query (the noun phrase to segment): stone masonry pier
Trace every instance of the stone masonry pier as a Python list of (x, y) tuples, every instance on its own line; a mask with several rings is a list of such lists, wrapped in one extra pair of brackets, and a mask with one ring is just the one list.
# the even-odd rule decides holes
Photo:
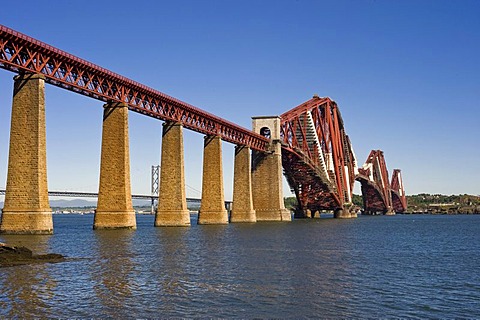
[(136, 224), (135, 213), (133, 209), (131, 197), (130, 170), (128, 126), (128, 105), (120, 103), (104, 104), (101, 158), (99, 190), (97, 207), (94, 220), (94, 229), (117, 229), (121, 228), (136, 229)]
[(0, 233), (17, 234), (53, 234), (52, 211), (49, 204), (47, 178), (46, 146), (45, 107), (44, 91), (45, 87), (45, 77), (37, 74), (23, 74), (15, 77), (12, 109), (8, 169), (5, 200), (0, 227)]

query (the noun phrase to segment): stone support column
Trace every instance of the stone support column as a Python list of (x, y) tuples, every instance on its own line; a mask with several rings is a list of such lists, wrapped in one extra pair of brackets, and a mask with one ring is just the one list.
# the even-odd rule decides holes
[(225, 208), (223, 180), (222, 155), (221, 142), (220, 137), (214, 136), (206, 136), (204, 142), (203, 172), (202, 191), (202, 196), (201, 205), (198, 217), (198, 224), (228, 224), (228, 214)]
[(233, 201), (230, 222), (256, 222), (256, 215), (253, 206), (252, 189), (250, 148), (243, 146), (236, 146), (235, 149), (234, 172)]
[(280, 137), (280, 117), (253, 117), (253, 131), (271, 138), (270, 150), (266, 153), (255, 151), (253, 152), (252, 171), (253, 204), (256, 212), (257, 221), (291, 221), (291, 212), (285, 208), (283, 194), (282, 169), (282, 161)]
[(257, 221), (291, 221), (291, 212), (285, 208), (283, 194), (282, 171), (281, 146), (279, 141), (273, 141), (271, 147), (272, 152), (267, 154), (254, 151), (254, 166), (252, 174), (253, 200), (254, 208), (256, 212)]
[(182, 127), (181, 123), (168, 122), (163, 123), (161, 164), (160, 183), (158, 207), (155, 219), (155, 226), (190, 226), (190, 214), (187, 207), (185, 187), (184, 162), (184, 154)]
[(45, 100), (45, 79), (43, 75), (35, 74), (24, 74), (15, 77), (11, 121), (9, 156), (5, 200), (0, 227), (0, 233), (9, 234), (53, 234), (52, 211), (49, 204), (47, 178), (46, 145)]
[(396, 214), (392, 207), (389, 207), (385, 213), (385, 215), (394, 215)]
[(352, 217), (351, 214), (347, 208), (342, 208), (344, 209), (338, 208), (334, 210), (334, 218), (341, 219), (347, 219)]
[(344, 206), (344, 208), (338, 208), (335, 210), (334, 211), (334, 218), (345, 219), (351, 218), (355, 218), (357, 217), (357, 213), (353, 211), (349, 210), (352, 208), (348, 206)]
[(123, 103), (112, 103), (104, 105), (101, 158), (100, 179), (97, 207), (94, 220), (94, 229), (117, 229), (121, 228), (136, 229), (136, 220), (131, 198), (130, 170), (129, 149), (128, 122), (128, 106)]

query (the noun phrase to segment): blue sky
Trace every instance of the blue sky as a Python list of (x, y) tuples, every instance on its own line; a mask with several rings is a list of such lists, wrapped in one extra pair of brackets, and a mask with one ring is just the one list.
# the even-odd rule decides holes
[[(227, 1), (139, 1), (49, 1), (40, 6), (38, 1), (4, 2), (0, 8), (0, 23), (248, 128), (251, 128), (251, 116), (278, 115), (309, 99), (314, 94), (331, 97), (338, 103), (359, 162), (363, 164), (371, 149), (383, 149), (390, 173), (401, 167), (407, 193), (480, 194), (480, 124), (480, 1)], [(46, 91), (48, 180), (50, 190), (98, 191), (102, 115), (102, 102), (49, 86)], [(133, 193), (150, 194), (150, 166), (160, 162), (161, 122), (135, 113), (130, 113), (131, 176)], [(0, 188), (6, 183), (13, 74), (0, 68)], [(185, 156), (187, 195), (196, 197), (201, 187), (203, 136), (185, 130)], [(225, 194), (231, 200), (233, 173), (233, 144), (223, 143)]]

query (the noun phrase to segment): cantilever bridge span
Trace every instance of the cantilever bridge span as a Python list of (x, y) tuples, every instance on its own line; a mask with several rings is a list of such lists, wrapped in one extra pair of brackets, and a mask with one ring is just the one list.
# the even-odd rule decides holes
[[(45, 82), (105, 102), (104, 107), (98, 200), (93, 229), (137, 228), (131, 199), (128, 130), (128, 109), (163, 121), (161, 165), (158, 205), (154, 226), (190, 226), (190, 217), (186, 202), (183, 151), (183, 127), (204, 135), (202, 196), (198, 224), (223, 224), (231, 222), (291, 221), (291, 213), (283, 206), (282, 169), (292, 190), (297, 195), (298, 205), (295, 213), (297, 217), (306, 217), (323, 210), (335, 210), (335, 217), (348, 218), (356, 216), (352, 211), (352, 193), (355, 179), (359, 180), (356, 159), (337, 104), (331, 99), (317, 96), (280, 116), (270, 117), (252, 117), (253, 130), (249, 130), (163, 93), (117, 74), (11, 29), (0, 25), (0, 68), (15, 72), (8, 168), (4, 207), (1, 216), (0, 233), (48, 234), (53, 232), (53, 225), (48, 197), (46, 163), (45, 108)], [(225, 207), (221, 150), (221, 140), (235, 144), (233, 203), (230, 217)], [(405, 208), (403, 185), (399, 171), (395, 172), (389, 208)]]
[(337, 104), (329, 98), (321, 98), (315, 95), (313, 98), (280, 116), (281, 120), (282, 159), (285, 176), (291, 188), (298, 200), (297, 217), (308, 216), (322, 210), (335, 210), (337, 216), (349, 217), (355, 214), (349, 208), (352, 202), (353, 184), (355, 180), (356, 159)]
[(405, 193), (403, 185), (403, 182), (400, 169), (394, 169), (392, 176), (392, 181), (390, 186), (391, 190), (392, 204), (394, 211), (401, 213), (405, 212), (407, 208), (407, 202)]
[(358, 169), (356, 180), (360, 182), (363, 198), (363, 205), (365, 213), (370, 214), (393, 214), (396, 212), (401, 213), (405, 212), (407, 204), (401, 176), (401, 171), (395, 168), (392, 178), (392, 182), (390, 183), (386, 164), (383, 151), (379, 150), (372, 150), (369, 155), (363, 167)]

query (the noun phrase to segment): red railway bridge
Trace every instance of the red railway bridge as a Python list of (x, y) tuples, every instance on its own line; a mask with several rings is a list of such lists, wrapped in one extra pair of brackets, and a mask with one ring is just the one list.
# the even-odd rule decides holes
[(363, 167), (358, 169), (358, 174), (355, 179), (360, 182), (362, 191), (364, 212), (367, 214), (385, 214), (390, 215), (396, 212), (401, 213), (405, 212), (407, 204), (401, 176), (401, 171), (395, 168), (391, 185), (389, 182), (388, 171), (382, 150), (372, 150), (369, 155)]
[(346, 134), (343, 121), (337, 104), (329, 98), (321, 98), (315, 95), (312, 99), (281, 115), (281, 127), (282, 159), (285, 176), (298, 201), (298, 207), (296, 211), (296, 217), (310, 216), (323, 210), (335, 210), (335, 216), (349, 217), (356, 214), (350, 210), (352, 202), (353, 184), (355, 180), (356, 160), (349, 138)]
[[(253, 130), (249, 130), (161, 92), (131, 80), (16, 31), (0, 25), (0, 68), (15, 72), (7, 181), (0, 227), (1, 233), (48, 234), (54, 232), (48, 197), (46, 163), (45, 111), (44, 87), (46, 83), (104, 102), (100, 178), (97, 207), (93, 228), (98, 229), (137, 228), (131, 200), (128, 131), (128, 111), (140, 113), (163, 121), (160, 184), (155, 226), (190, 226), (190, 216), (186, 205), (183, 152), (183, 127), (204, 134), (202, 195), (198, 224), (223, 224), (231, 222), (291, 221), (291, 214), (283, 204), (282, 170), (298, 200), (295, 217), (306, 217), (325, 210), (334, 211), (337, 218), (350, 218), (356, 216), (352, 203), (353, 184), (356, 179), (361, 182), (366, 210), (405, 211), (406, 203), (400, 171), (395, 169), (391, 187), (385, 183), (385, 172), (377, 173), (376, 165), (358, 170), (355, 156), (337, 104), (329, 98), (321, 98), (317, 96), (280, 116), (253, 118)], [(233, 201), (230, 217), (225, 208), (221, 151), (221, 140), (236, 144), (235, 153)]]

